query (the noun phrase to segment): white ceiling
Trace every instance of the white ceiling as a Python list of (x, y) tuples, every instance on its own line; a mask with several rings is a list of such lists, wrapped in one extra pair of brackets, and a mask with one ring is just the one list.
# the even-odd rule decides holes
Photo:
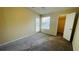
[(31, 9), (36, 12), (40, 14), (47, 14), (56, 12), (61, 11), (68, 9), (70, 8), (66, 7), (28, 7)]

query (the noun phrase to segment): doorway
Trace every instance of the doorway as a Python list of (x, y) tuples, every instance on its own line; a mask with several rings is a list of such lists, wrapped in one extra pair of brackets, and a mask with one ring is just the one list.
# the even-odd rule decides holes
[(65, 24), (66, 16), (64, 15), (60, 16), (59, 15), (58, 22), (58, 27), (57, 32), (57, 36), (63, 36)]

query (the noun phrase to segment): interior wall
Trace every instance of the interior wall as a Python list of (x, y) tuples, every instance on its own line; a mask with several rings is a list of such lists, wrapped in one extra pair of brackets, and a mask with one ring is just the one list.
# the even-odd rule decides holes
[(73, 46), (73, 50), (75, 51), (79, 51), (79, 17), (78, 15), (78, 20), (75, 32), (73, 40), (73, 44), (72, 42)]
[(50, 15), (51, 18), (50, 23), (50, 33), (55, 36), (57, 35), (57, 31), (58, 23), (58, 16), (54, 15), (52, 15), (54, 16)]
[(3, 18), (2, 9), (1, 7), (0, 10), (0, 42), (2, 42), (1, 38), (2, 40), (2, 34), (3, 24), (2, 26), (3, 21), (2, 16)]
[(0, 42), (3, 42), (3, 37), (4, 39), (3, 34), (3, 29), (4, 31), (3, 26), (4, 28), (3, 23), (4, 25), (3, 18), (3, 10), (4, 9), (0, 8)]
[(2, 35), (2, 19), (3, 21), (2, 16), (2, 10), (0, 8), (0, 39), (1, 41), (2, 37), (1, 33)]
[(58, 21), (58, 28), (57, 32), (63, 34), (64, 30), (65, 23), (66, 17), (67, 16), (59, 16)]
[[(36, 34), (36, 25), (35, 27), (36, 22), (35, 22), (37, 17), (39, 17), (39, 14), (36, 13), (27, 8), (9, 8), (5, 7), (7, 8), (2, 8), (3, 10), (3, 18), (2, 16), (3, 20), (2, 20), (4, 24), (0, 26), (2, 26), (5, 27), (1, 29), (5, 31), (3, 31), (3, 37), (5, 38), (1, 39), (3, 42), (3, 43), (6, 42), (18, 39), (22, 38), (27, 37), (34, 34), (35, 32)], [(1, 40), (0, 43), (2, 43)], [(1, 21), (1, 20), (0, 19), (0, 21)]]

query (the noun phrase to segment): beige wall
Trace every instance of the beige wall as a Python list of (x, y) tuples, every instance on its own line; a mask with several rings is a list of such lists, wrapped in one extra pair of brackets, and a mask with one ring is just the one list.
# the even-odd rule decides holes
[(2, 37), (1, 33), (2, 35), (2, 11), (0, 7), (0, 40)]
[(2, 42), (1, 38), (2, 40), (3, 38), (3, 32), (2, 34), (3, 30), (3, 15), (2, 8), (0, 8), (0, 42)]
[(56, 15), (50, 15), (51, 18), (50, 23), (50, 31), (52, 35), (56, 36), (57, 35), (57, 31), (58, 21), (58, 16)]
[[(35, 23), (36, 17), (38, 17), (40, 16), (36, 13), (35, 13), (29, 9), (27, 8), (2, 8), (3, 10), (2, 9), (3, 13), (2, 12), (3, 16), (2, 18), (3, 18), (2, 22), (5, 24), (1, 25), (3, 28), (2, 27), (3, 33), (2, 32), (3, 36), (3, 39), (0, 39), (0, 43), (3, 43), (1, 41), (5, 42), (15, 40), (20, 38), (27, 37), (35, 33), (36, 33), (35, 28)], [(1, 23), (1, 18), (0, 21)]]
[(75, 32), (73, 40), (73, 44), (72, 42), (73, 46), (73, 50), (75, 51), (79, 51), (79, 18), (78, 16), (78, 20)]

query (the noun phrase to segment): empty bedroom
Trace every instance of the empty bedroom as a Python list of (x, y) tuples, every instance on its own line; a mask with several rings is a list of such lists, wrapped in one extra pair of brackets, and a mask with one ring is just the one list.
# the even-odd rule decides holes
[(79, 41), (78, 37), (79, 33), (79, 8), (77, 7), (0, 7), (0, 51), (75, 51), (79, 50), (79, 45), (78, 41)]

